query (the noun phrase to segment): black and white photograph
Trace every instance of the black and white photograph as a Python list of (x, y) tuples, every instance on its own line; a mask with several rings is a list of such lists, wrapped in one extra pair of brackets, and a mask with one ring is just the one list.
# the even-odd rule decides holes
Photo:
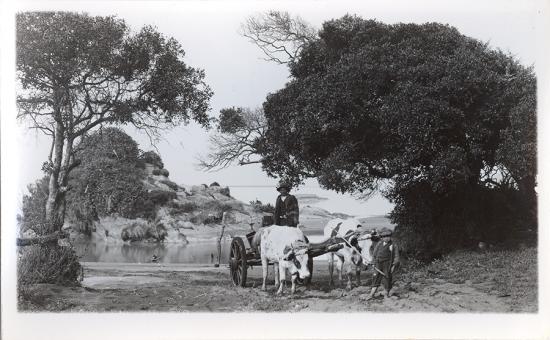
[(548, 99), (549, 3), (545, 1), (224, 1), (52, 1), (3, 2), (1, 90), (2, 144), (2, 336), (6, 339), (79, 339), (280, 338), (303, 339), (336, 338), (548, 338), (550, 329), (543, 320), (548, 312), (544, 255), (548, 255), (546, 168)]

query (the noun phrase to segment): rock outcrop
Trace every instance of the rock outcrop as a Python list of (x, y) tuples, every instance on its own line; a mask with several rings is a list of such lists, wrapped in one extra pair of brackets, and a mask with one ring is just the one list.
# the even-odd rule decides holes
[(91, 233), (93, 239), (109, 242), (170, 242), (185, 243), (202, 239), (210, 239), (219, 236), (223, 224), (228, 235), (248, 232), (252, 224), (256, 226), (260, 225), (262, 218), (262, 213), (253, 207), (231, 197), (229, 188), (220, 186), (219, 184), (186, 186), (171, 181), (167, 170), (153, 164), (146, 163), (145, 170), (144, 187), (153, 202), (157, 202), (155, 218), (148, 220), (141, 218), (130, 219), (118, 216), (105, 216), (94, 222)]

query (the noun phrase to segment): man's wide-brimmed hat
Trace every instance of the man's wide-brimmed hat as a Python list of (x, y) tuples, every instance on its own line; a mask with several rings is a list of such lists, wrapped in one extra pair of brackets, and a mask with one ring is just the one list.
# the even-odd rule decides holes
[(280, 191), (281, 188), (286, 188), (289, 192), (291, 189), (291, 185), (289, 183), (285, 182), (280, 182), (277, 187), (277, 191)]
[(388, 228), (384, 227), (386, 228), (382, 228), (379, 234), (380, 237), (391, 237), (392, 235), (392, 231)]

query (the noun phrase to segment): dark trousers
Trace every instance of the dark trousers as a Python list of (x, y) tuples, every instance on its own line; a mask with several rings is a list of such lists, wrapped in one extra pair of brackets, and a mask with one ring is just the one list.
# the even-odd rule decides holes
[(375, 269), (374, 277), (372, 287), (378, 287), (383, 280), (384, 289), (388, 292), (392, 289), (392, 284), (391, 261), (389, 260), (376, 261), (374, 265), (378, 269), (385, 275), (383, 275)]

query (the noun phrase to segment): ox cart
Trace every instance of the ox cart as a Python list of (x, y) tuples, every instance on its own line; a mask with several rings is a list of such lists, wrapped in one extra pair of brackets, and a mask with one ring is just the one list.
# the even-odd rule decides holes
[[(234, 285), (244, 287), (246, 286), (247, 272), (247, 268), (255, 266), (261, 266), (260, 252), (251, 245), (256, 231), (252, 231), (243, 237), (239, 236), (233, 237), (230, 245), (229, 258), (229, 266), (231, 279)], [(300, 280), (303, 284), (310, 285), (313, 273), (313, 258), (327, 253), (336, 251), (340, 249), (344, 246), (341, 239), (336, 237), (332, 237), (320, 243), (308, 243), (308, 253), (309, 257), (308, 264), (310, 275), (306, 280)], [(262, 223), (262, 225), (269, 225), (269, 223)]]

